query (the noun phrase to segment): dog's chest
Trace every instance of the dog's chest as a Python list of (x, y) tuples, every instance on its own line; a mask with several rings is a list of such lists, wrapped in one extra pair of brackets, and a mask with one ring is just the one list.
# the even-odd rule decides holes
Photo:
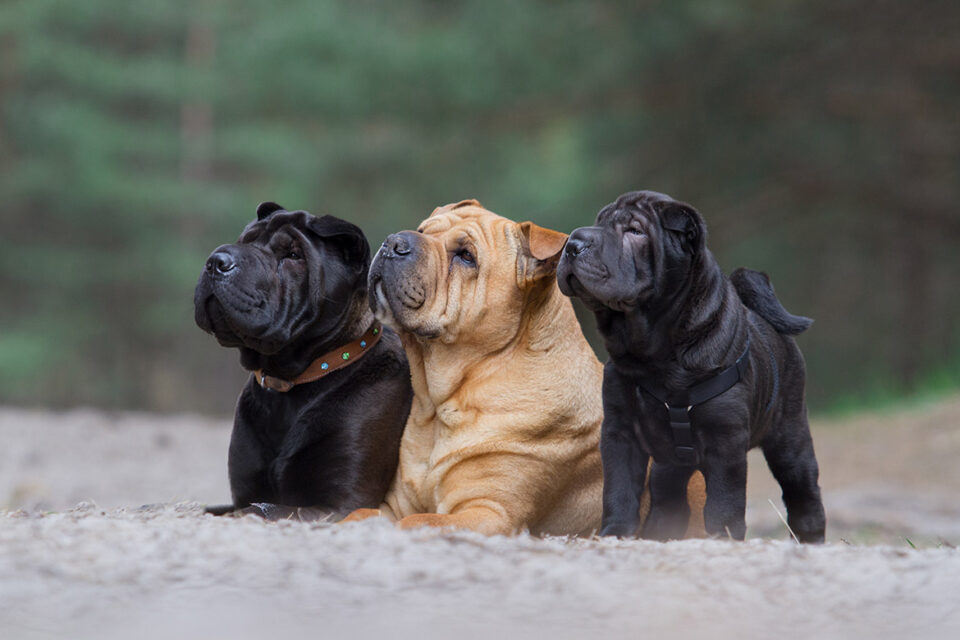
[(411, 415), (404, 433), (400, 459), (401, 488), (405, 498), (412, 504), (417, 511), (426, 512), (436, 511), (443, 500), (442, 483), (449, 470), (461, 458), (458, 454), (469, 441), (463, 432), (466, 425), (464, 414), (459, 408), (451, 404), (438, 405), (429, 415)]
[(675, 444), (666, 410), (661, 404), (646, 403), (637, 413), (634, 425), (639, 440), (647, 452), (659, 463), (675, 463), (674, 449)]

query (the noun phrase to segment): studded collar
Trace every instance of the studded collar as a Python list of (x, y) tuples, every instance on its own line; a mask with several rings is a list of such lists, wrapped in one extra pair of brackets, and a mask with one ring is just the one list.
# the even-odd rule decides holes
[(286, 380), (264, 374), (262, 370), (253, 371), (254, 378), (263, 388), (279, 392), (287, 392), (297, 385), (315, 381), (338, 369), (343, 368), (359, 359), (379, 341), (382, 331), (379, 322), (374, 322), (368, 330), (358, 339), (325, 354), (316, 359), (298, 376), (292, 380)]

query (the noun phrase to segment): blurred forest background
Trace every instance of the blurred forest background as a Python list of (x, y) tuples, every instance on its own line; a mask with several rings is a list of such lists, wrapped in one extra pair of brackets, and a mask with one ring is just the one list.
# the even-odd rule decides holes
[(818, 411), (877, 404), (899, 396), (960, 388), (960, 4), (955, 0), (692, 0), (615, 2), (470, 0), (458, 1), (190, 0), (4, 0), (0, 13), (0, 403), (230, 413), (244, 375), (235, 355), (193, 325), (192, 290), (209, 250), (235, 239), (261, 200), (343, 217), (363, 226), (374, 248), (391, 231), (413, 227), (438, 204), (475, 196), (495, 212), (569, 232), (622, 192), (642, 187), (663, 191), (696, 205), (708, 220), (711, 246), (727, 272), (740, 264), (769, 272), (786, 307), (818, 321), (799, 341), (808, 359), (810, 404)]

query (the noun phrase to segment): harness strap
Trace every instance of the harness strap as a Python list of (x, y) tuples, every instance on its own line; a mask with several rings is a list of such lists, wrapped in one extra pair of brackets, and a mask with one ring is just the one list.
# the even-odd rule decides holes
[(742, 354), (733, 364), (714, 376), (689, 388), (670, 392), (661, 384), (642, 378), (637, 380), (637, 392), (644, 391), (666, 406), (674, 443), (674, 453), (681, 465), (690, 466), (697, 464), (699, 456), (694, 445), (691, 422), (689, 413), (693, 406), (703, 403), (725, 392), (741, 380), (747, 369), (750, 344), (749, 334)]
[(674, 443), (674, 453), (682, 465), (693, 465), (697, 463), (698, 459), (693, 439), (691, 423), (689, 413), (691, 407), (673, 407), (665, 405), (668, 411), (670, 426), (672, 431)]

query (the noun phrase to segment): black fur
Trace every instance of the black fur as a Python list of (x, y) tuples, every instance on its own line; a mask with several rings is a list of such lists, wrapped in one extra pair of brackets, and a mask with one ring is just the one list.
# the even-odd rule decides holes
[[(703, 472), (708, 490), (704, 516), (708, 533), (741, 539), (745, 536), (746, 453), (758, 445), (781, 486), (791, 528), (802, 542), (819, 542), (824, 540), (825, 520), (818, 484), (818, 468), (807, 420), (804, 395), (805, 373), (803, 357), (791, 336), (805, 330), (813, 321), (789, 314), (778, 301), (765, 274), (740, 268), (728, 280), (706, 246), (707, 228), (696, 209), (657, 192), (639, 191), (625, 194), (599, 212), (595, 226), (577, 229), (571, 234), (558, 268), (558, 282), (564, 294), (579, 297), (595, 312), (610, 358), (605, 367), (603, 390), (604, 418), (601, 443), (604, 471), (603, 535), (638, 535), (666, 540), (683, 535), (689, 516), (684, 487), (695, 469)], [(749, 344), (748, 367), (742, 379), (729, 390), (689, 410), (699, 464), (684, 467), (676, 456), (666, 407), (637, 385), (640, 379), (659, 381), (668, 391), (678, 392), (709, 379), (736, 361)], [(647, 460), (651, 457), (651, 512), (641, 533), (639, 507)]]
[(730, 280), (744, 304), (762, 317), (774, 327), (779, 333), (787, 335), (798, 335), (810, 327), (813, 323), (812, 319), (790, 314), (777, 299), (772, 285), (767, 274), (743, 268), (739, 268), (730, 274)]
[[(286, 394), (261, 387), (251, 375), (238, 400), (228, 456), (228, 468), (234, 509), (256, 504), (259, 513), (281, 517), (297, 507), (314, 507), (313, 513), (344, 514), (361, 507), (378, 507), (395, 474), (400, 440), (412, 399), (409, 370), (398, 335), (384, 327), (380, 341), (361, 359), (314, 382), (297, 385)], [(258, 206), (257, 220), (248, 225), (236, 244), (219, 246), (210, 256), (195, 291), (196, 324), (216, 337), (222, 346), (239, 348), (243, 367), (287, 380), (297, 377), (316, 357), (358, 338), (374, 321), (366, 299), (366, 279), (371, 257), (367, 240), (357, 226), (330, 216), (316, 217), (302, 211), (290, 212), (271, 202)], [(225, 511), (221, 508), (210, 508), (211, 514)]]

